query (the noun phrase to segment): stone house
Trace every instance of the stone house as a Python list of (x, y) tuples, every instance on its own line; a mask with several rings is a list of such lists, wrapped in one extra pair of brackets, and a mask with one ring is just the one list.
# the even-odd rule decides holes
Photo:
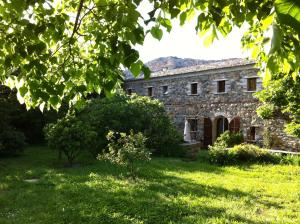
[(163, 102), (168, 113), (170, 115), (179, 131), (183, 132), (186, 119), (190, 126), (190, 132), (192, 140), (201, 142), (204, 148), (212, 144), (220, 134), (227, 130), (234, 132), (242, 131), (244, 138), (248, 141), (261, 143), (263, 134), (265, 127), (269, 128), (270, 133), (278, 139), (278, 144), (291, 150), (295, 149), (297, 145), (296, 139), (286, 135), (283, 131), (284, 122), (280, 120), (272, 121), (264, 121), (256, 116), (256, 109), (260, 103), (252, 94), (262, 89), (262, 79), (257, 75), (258, 69), (254, 67), (254, 63), (243, 59), (231, 59), (211, 63), (169, 70), (164, 70), (152, 73), (150, 79), (127, 77), (124, 87), (129, 95), (133, 93), (148, 96), (159, 99)]

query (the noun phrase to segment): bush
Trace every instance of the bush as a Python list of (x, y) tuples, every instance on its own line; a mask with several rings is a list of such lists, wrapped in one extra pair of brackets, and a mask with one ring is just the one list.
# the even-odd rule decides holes
[(22, 151), (26, 144), (25, 139), (25, 137), (23, 133), (12, 129), (13, 128), (8, 128), (8, 129), (1, 132), (0, 135), (0, 154), (14, 155), (15, 154), (18, 152)]
[(273, 162), (273, 155), (270, 153), (265, 149), (263, 149), (255, 145), (251, 144), (240, 144), (242, 145), (237, 145), (230, 149), (229, 148), (229, 153), (230, 153), (235, 162)]
[(226, 143), (222, 141), (219, 142), (216, 142), (213, 146), (209, 146), (209, 161), (212, 163), (221, 165), (225, 165), (230, 163), (231, 157), (230, 159), (229, 154)]
[(147, 139), (145, 145), (155, 155), (174, 156), (183, 155), (179, 145), (182, 141), (182, 135), (178, 133), (167, 114), (162, 103), (157, 100), (154, 100), (148, 97), (143, 97), (135, 95), (131, 96), (131, 97), (123, 95), (117, 95), (111, 98), (97, 99), (91, 100), (85, 107), (85, 108), (78, 113), (79, 118), (97, 131), (100, 147), (95, 150), (94, 154), (99, 154), (99, 149), (107, 147), (108, 142), (106, 136), (110, 130), (116, 132), (129, 134), (132, 129), (135, 133), (142, 132)]
[(61, 153), (62, 151), (67, 158), (69, 163), (72, 164), (80, 152), (85, 149), (89, 149), (95, 147), (97, 144), (97, 133), (94, 131), (87, 125), (72, 115), (67, 115), (66, 117), (59, 120), (56, 123), (47, 125), (45, 129), (45, 134), (49, 147), (53, 148), (57, 150)]
[(275, 108), (273, 104), (267, 103), (265, 104), (264, 104), (258, 107), (256, 111), (259, 117), (265, 119), (269, 119), (273, 116)]
[(218, 142), (225, 142), (223, 143), (227, 146), (225, 147), (233, 147), (235, 145), (241, 144), (244, 140), (242, 132), (233, 133), (228, 131), (226, 131), (220, 135), (217, 139), (216, 141), (218, 145)]
[(102, 160), (106, 160), (112, 163), (120, 166), (124, 166), (128, 171), (130, 176), (134, 179), (137, 177), (138, 166), (137, 162), (145, 162), (150, 160), (150, 153), (147, 149), (145, 145), (146, 139), (142, 133), (135, 134), (131, 129), (130, 134), (109, 131), (106, 137), (108, 141), (108, 152), (103, 152), (105, 153), (98, 155), (98, 159)]
[(243, 162), (252, 163), (260, 162), (267, 163), (272, 163), (276, 164), (280, 163), (284, 163), (283, 156), (272, 154), (265, 149), (259, 148), (258, 146), (251, 144), (243, 144), (237, 145), (232, 148), (226, 149), (226, 145), (224, 143), (220, 144), (215, 144), (214, 146), (210, 147), (209, 158), (209, 162), (221, 165), (238, 164)]

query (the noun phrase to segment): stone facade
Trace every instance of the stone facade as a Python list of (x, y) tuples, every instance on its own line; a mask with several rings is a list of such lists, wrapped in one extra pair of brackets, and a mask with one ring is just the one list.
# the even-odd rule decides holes
[[(142, 78), (134, 79), (130, 78), (125, 81), (125, 90), (129, 93), (136, 93), (140, 95), (149, 95), (162, 101), (167, 111), (180, 131), (183, 132), (186, 118), (190, 122), (192, 138), (196, 141), (200, 141), (204, 147), (213, 143), (219, 134), (228, 129), (232, 131), (242, 131), (245, 138), (249, 141), (262, 142), (262, 134), (264, 130), (265, 122), (257, 117), (256, 113), (256, 109), (259, 105), (258, 101), (252, 94), (262, 89), (262, 79), (256, 75), (258, 71), (254, 66), (253, 62), (237, 59), (231, 61), (227, 61), (226, 64), (216, 63), (200, 66), (163, 71), (152, 74), (150, 79), (146, 80)], [(278, 133), (278, 137), (283, 139), (287, 148), (295, 150), (297, 144), (295, 139), (284, 134), (283, 129), (283, 122), (276, 121), (268, 126)]]

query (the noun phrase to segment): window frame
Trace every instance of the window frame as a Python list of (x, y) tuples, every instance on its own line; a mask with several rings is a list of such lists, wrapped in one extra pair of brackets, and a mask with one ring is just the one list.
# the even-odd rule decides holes
[[(152, 97), (154, 96), (154, 87), (152, 86), (148, 86), (147, 89), (147, 96)], [(151, 93), (151, 94), (148, 93), (152, 92)], [(150, 92), (150, 90), (151, 90), (151, 91)]]
[(190, 127), (190, 132), (191, 138), (194, 142), (195, 141), (197, 140), (197, 136), (199, 131), (198, 126), (198, 119), (196, 118), (189, 118), (188, 120)]
[(257, 127), (255, 126), (250, 126), (248, 130), (248, 135), (247, 137), (248, 141), (253, 142), (257, 141), (256, 140), (257, 131)]
[[(190, 83), (190, 95), (198, 95), (198, 82), (192, 82), (194, 83)], [(192, 91), (195, 90), (195, 92)]]
[[(247, 92), (256, 92), (257, 90), (257, 79), (259, 78), (255, 77), (248, 77), (247, 80)], [(250, 85), (251, 80), (255, 80), (255, 89), (251, 89), (250, 87), (251, 83)]]
[[(168, 85), (164, 85), (160, 88), (162, 88), (162, 91), (163, 95), (167, 95), (169, 92), (169, 86)], [(166, 91), (165, 89), (166, 87)]]
[[(217, 93), (226, 93), (226, 80), (217, 80)], [(224, 91), (220, 91), (220, 83), (224, 83), (224, 87), (223, 85)]]

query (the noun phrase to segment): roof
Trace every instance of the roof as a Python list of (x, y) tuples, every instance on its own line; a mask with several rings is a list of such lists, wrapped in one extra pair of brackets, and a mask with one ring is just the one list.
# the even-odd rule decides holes
[[(151, 78), (162, 77), (166, 76), (170, 76), (182, 74), (192, 73), (211, 70), (217, 70), (227, 68), (237, 67), (250, 65), (254, 65), (255, 63), (256, 62), (245, 59), (239, 58), (236, 58), (232, 59), (226, 59), (215, 62), (208, 63), (204, 64), (186, 67), (169, 70), (164, 70), (156, 72), (151, 73), (150, 79)], [(128, 76), (128, 74), (126, 80), (133, 80), (142, 79), (145, 77), (142, 75), (138, 76), (140, 77), (134, 78), (132, 75)]]

